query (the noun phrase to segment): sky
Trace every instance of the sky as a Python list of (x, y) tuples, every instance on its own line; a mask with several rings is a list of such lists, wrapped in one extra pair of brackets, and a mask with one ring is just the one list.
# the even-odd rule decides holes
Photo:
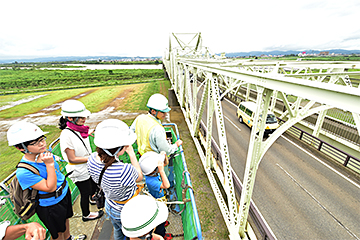
[(250, 1), (240, 0), (183, 0), (179, 1), (165, 0), (150, 1), (146, 0), (107, 0), (97, 1), (87, 0), (37, 1), (19, 0), (15, 1), (3, 0), (0, 3), (0, 59), (70, 56), (113, 56), (140, 57), (163, 56), (165, 51), (169, 46), (169, 37), (171, 33), (201, 33), (203, 40), (203, 45), (209, 48), (212, 53), (228, 52), (239, 52), (285, 50), (322, 50), (335, 49), (360, 50), (360, 0), (254, 0)]

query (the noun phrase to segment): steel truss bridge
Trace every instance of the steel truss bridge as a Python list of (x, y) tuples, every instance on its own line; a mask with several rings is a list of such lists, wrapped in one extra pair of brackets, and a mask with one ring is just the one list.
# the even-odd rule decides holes
[[(243, 239), (252, 238), (251, 227), (247, 221), (258, 167), (264, 155), (273, 143), (289, 128), (303, 119), (315, 113), (319, 114), (313, 134), (318, 137), (323, 122), (328, 109), (335, 108), (351, 112), (358, 132), (360, 134), (360, 86), (353, 86), (350, 80), (350, 75), (359, 73), (348, 69), (360, 69), (360, 62), (328, 62), (282, 61), (226, 59), (224, 55), (218, 56), (211, 53), (210, 49), (202, 45), (201, 33), (171, 33), (169, 40), (169, 45), (163, 58), (164, 65), (194, 141), (198, 149), (199, 154), (228, 229), (230, 239)], [(246, 162), (245, 172), (240, 201), (235, 198), (234, 180), (231, 168), (221, 100), (228, 92), (236, 95), (240, 88), (247, 87), (246, 98), (247, 100), (251, 89), (256, 90), (257, 94), (254, 123), (258, 122), (258, 128), (252, 128)], [(261, 137), (264, 132), (267, 112), (274, 109), (275, 103), (278, 98), (282, 100), (286, 108), (280, 117), (288, 119), (278, 129), (265, 140)], [(213, 124), (216, 124), (219, 140), (219, 149), (223, 165), (219, 167), (211, 151), (212, 145), (211, 140)], [(206, 115), (207, 130), (204, 137), (201, 130), (202, 118)], [(296, 96), (296, 101), (292, 103), (288, 101), (287, 95)], [(226, 198), (222, 196), (220, 188), (225, 190)], [(200, 104), (197, 97), (202, 88)], [(200, 87), (197, 80), (201, 82)]]

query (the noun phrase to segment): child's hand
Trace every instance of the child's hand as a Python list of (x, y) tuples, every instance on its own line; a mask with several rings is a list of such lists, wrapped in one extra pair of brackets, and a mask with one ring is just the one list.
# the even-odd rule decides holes
[(125, 151), (126, 152), (127, 152), (129, 156), (134, 155), (135, 157), (135, 153), (133, 149), (132, 145), (129, 145), (124, 147)]
[(54, 162), (53, 154), (50, 152), (43, 152), (45, 153), (40, 153), (39, 157), (37, 158), (46, 164), (46, 165), (51, 164), (55, 163)]
[(159, 172), (165, 171), (164, 170), (164, 162), (162, 160), (158, 160), (158, 168)]
[(164, 155), (164, 166), (167, 166), (169, 163), (169, 161), (165, 151), (161, 151), (160, 154), (160, 155)]
[(183, 144), (183, 141), (179, 139), (179, 141), (178, 139), (175, 143), (177, 146), (178, 147)]

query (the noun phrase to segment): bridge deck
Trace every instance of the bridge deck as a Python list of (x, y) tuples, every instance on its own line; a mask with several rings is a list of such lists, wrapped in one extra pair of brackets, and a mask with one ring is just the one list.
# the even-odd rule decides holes
[[(82, 222), (82, 216), (80, 206), (80, 197), (78, 197), (75, 202), (73, 206), (74, 216), (70, 220), (70, 231), (72, 235), (85, 234), (87, 235), (87, 239), (98, 240), (113, 240), (113, 227), (110, 220), (105, 213), (102, 218), (92, 221)], [(184, 239), (183, 235), (183, 231), (181, 217), (180, 215), (176, 215), (170, 212), (168, 220), (170, 224), (167, 228), (167, 232), (172, 233), (175, 237), (172, 239), (180, 240)], [(97, 206), (90, 205), (90, 211), (98, 211)]]

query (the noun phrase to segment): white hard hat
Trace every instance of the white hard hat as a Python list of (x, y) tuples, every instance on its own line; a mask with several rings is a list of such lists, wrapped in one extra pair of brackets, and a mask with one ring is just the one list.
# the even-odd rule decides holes
[(148, 152), (147, 152), (140, 157), (139, 162), (141, 169), (144, 175), (147, 175), (154, 171), (155, 169), (158, 165), (158, 160), (160, 160), (164, 161), (165, 159), (165, 155), (156, 153), (157, 152), (150, 151)]
[(13, 146), (22, 143), (29, 141), (34, 140), (48, 133), (49, 132), (44, 132), (36, 125), (32, 123), (25, 121), (21, 121), (16, 123), (9, 128), (7, 132), (7, 138), (9, 146)]
[(107, 119), (98, 124), (95, 131), (94, 144), (98, 147), (104, 149), (110, 149), (122, 146), (132, 145), (135, 141), (137, 137), (135, 133), (129, 129), (128, 125), (122, 121), (117, 119)]
[(165, 203), (157, 201), (152, 197), (145, 195), (138, 195), (127, 202), (124, 206), (121, 213), (122, 232), (128, 237), (139, 237), (144, 235), (148, 233), (153, 229), (159, 225), (167, 220), (168, 216), (168, 210)]
[(84, 104), (81, 102), (77, 100), (75, 100), (69, 99), (71, 100), (66, 100), (64, 103), (63, 101), (61, 115), (65, 117), (88, 117), (91, 113), (90, 111), (86, 109)]
[(172, 109), (168, 107), (168, 99), (164, 96), (161, 94), (156, 93), (158, 94), (153, 94), (149, 99), (147, 105), (148, 108), (157, 110), (158, 111), (164, 112), (168, 112)]

